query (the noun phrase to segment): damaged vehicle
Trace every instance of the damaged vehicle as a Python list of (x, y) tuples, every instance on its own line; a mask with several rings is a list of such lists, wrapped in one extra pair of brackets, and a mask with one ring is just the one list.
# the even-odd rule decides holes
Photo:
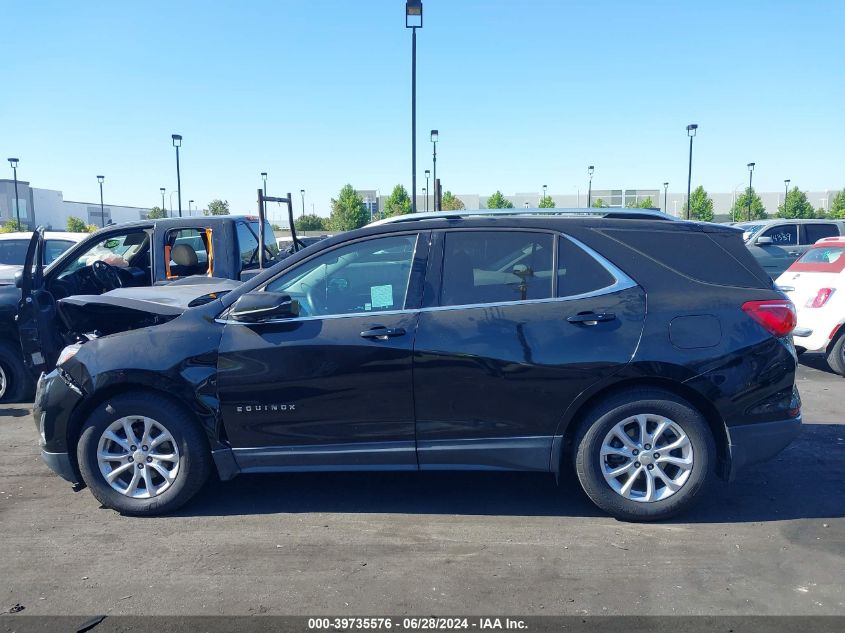
[(253, 216), (216, 216), (152, 219), (106, 227), (86, 237), (50, 262), (51, 242), (41, 228), (30, 239), (23, 272), (16, 278), (16, 285), (0, 287), (0, 400), (13, 401), (22, 399), (32, 392), (38, 375), (53, 368), (61, 348), (83, 334), (96, 331), (110, 333), (126, 329), (121, 322), (101, 322), (101, 329), (76, 329), (59, 317), (57, 302), (69, 297), (98, 295), (117, 289), (130, 289), (134, 292), (197, 276), (222, 279), (243, 280), (260, 272), (265, 263), (273, 261), (279, 255), (270, 223), (264, 222), (264, 250), (259, 249), (260, 222)]
[(40, 377), (33, 413), (44, 461), (65, 480), (88, 488), (103, 505), (131, 516), (173, 512), (197, 493), (213, 471), (224, 481), (243, 473), (333, 470), (511, 470), (545, 472), (561, 478), (573, 470), (588, 497), (607, 513), (624, 520), (656, 520), (674, 515), (696, 504), (713, 480), (742, 478), (744, 466), (773, 457), (792, 441), (801, 428), (801, 403), (795, 384), (796, 354), (790, 338), (796, 310), (743, 246), (741, 230), (712, 224), (676, 221), (663, 214), (641, 210), (495, 212), (483, 210), (401, 216), (327, 239), (293, 255), (236, 288), (177, 284), (150, 295), (110, 292), (95, 301), (71, 298), (58, 301), (58, 312), (68, 328), (104, 332), (129, 325), (135, 329), (85, 339), (61, 350), (56, 369)]

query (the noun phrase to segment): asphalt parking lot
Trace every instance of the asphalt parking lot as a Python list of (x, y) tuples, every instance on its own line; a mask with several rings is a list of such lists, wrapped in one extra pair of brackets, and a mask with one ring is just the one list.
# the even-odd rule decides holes
[(750, 469), (733, 485), (719, 483), (696, 510), (674, 521), (655, 524), (626, 524), (603, 516), (585, 499), (571, 476), (558, 489), (550, 476), (500, 473), (316, 474), (244, 476), (227, 483), (212, 483), (178, 515), (151, 519), (126, 518), (101, 508), (87, 490), (76, 494), (40, 462), (35, 431), (26, 405), (0, 406), (0, 611), (27, 614), (423, 614), (739, 614), (845, 615), (845, 381), (828, 371), (821, 358), (805, 357), (799, 375), (806, 425), (802, 436), (774, 461)]

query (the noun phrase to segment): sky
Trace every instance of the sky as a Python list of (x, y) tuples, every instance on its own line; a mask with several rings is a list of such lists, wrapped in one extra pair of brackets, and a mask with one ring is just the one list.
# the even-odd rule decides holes
[[(685, 190), (688, 156), (687, 123), (699, 123), (693, 157), (693, 183), (712, 191), (732, 191), (748, 179), (746, 163), (755, 161), (754, 186), (760, 191), (781, 191), (785, 177), (804, 191), (845, 188), (845, 48), (842, 44), (845, 1), (730, 1), (424, 0), (424, 27), (417, 31), (417, 188), (421, 191), (431, 160), (430, 128), (440, 129), (437, 170), (444, 189), (458, 193), (533, 192), (548, 184), (550, 193), (570, 194), (587, 189), (587, 165), (595, 165), (593, 188), (658, 188), (668, 180), (670, 192)], [(342, 0), (79, 2), (1, 0), (4, 98), (0, 102), (0, 155), (20, 157), (19, 177), (37, 187), (62, 190), (66, 200), (98, 201), (97, 174), (104, 174), (105, 203), (147, 207), (160, 203), (159, 187), (176, 190), (175, 156), (170, 134), (182, 133), (181, 165), (183, 209), (191, 198), (201, 207), (214, 198), (228, 199), (234, 212), (253, 212), (261, 171), (268, 171), (268, 194), (294, 193), (300, 210), (299, 189), (305, 189), (305, 209), (325, 216), (343, 184), (388, 193), (397, 183), (411, 189), (411, 31), (404, 28), (404, 0)], [(0, 178), (11, 178), (11, 169), (4, 163)]]

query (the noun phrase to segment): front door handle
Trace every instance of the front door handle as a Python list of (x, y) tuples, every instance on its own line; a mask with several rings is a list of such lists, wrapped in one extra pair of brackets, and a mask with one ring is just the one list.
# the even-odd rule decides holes
[(798, 256), (802, 253), (799, 251), (788, 251), (788, 254), (792, 256)]
[(404, 336), (407, 332), (402, 328), (387, 328), (383, 326), (374, 326), (373, 328), (361, 332), (360, 336), (364, 338), (378, 340), (386, 340), (393, 337)]
[(598, 313), (588, 312), (571, 316), (567, 318), (567, 321), (574, 324), (593, 326), (600, 322), (605, 322), (615, 320), (617, 316), (613, 313)]

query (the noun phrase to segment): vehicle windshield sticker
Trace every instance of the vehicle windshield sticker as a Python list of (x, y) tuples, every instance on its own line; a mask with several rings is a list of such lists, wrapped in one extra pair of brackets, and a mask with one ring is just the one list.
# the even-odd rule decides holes
[(375, 286), (371, 287), (371, 300), (372, 308), (383, 308), (393, 306), (393, 294), (392, 285), (388, 284), (388, 285)]

